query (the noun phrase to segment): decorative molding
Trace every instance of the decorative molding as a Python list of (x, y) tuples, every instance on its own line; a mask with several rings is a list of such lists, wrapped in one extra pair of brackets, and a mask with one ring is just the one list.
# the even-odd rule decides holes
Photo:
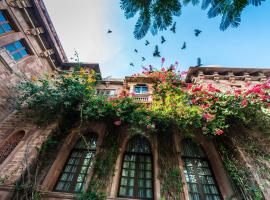
[(25, 34), (28, 35), (38, 35), (44, 33), (44, 29), (41, 27), (36, 27), (38, 28), (34, 28), (26, 30), (25, 29)]
[(16, 8), (25, 8), (32, 7), (31, 1), (29, 0), (8, 0), (7, 3), (9, 6)]
[(49, 50), (45, 50), (45, 51), (40, 53), (40, 57), (45, 57), (46, 58), (53, 54), (54, 54), (54, 50), (52, 49), (47, 49)]
[(14, 66), (16, 66), (16, 62), (10, 54), (5, 48), (0, 48), (0, 59), (3, 63), (6, 68), (11, 72), (13, 72), (14, 68), (13, 70)]

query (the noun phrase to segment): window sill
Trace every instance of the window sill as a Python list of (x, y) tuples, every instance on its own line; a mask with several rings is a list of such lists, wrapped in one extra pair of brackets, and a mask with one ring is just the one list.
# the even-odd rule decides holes
[(42, 197), (45, 197), (45, 199), (48, 198), (52, 198), (67, 199), (75, 199), (73, 198), (77, 195), (76, 194), (70, 193), (58, 192), (50, 191), (44, 192), (46, 191), (40, 191)]

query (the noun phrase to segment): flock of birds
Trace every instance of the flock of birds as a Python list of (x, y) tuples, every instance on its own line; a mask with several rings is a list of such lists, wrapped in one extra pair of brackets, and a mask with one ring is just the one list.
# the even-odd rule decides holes
[[(159, 46), (157, 45), (155, 45), (155, 48), (153, 53), (153, 57), (161, 57), (160, 51), (159, 50)], [(202, 31), (198, 29), (194, 29), (194, 34), (197, 38), (202, 32)], [(174, 22), (174, 23), (170, 29), (171, 32), (176, 33), (176, 22)], [(202, 66), (201, 58), (197, 58), (197, 63), (196, 67)], [(181, 50), (185, 50), (187, 47), (186, 41), (185, 43), (184, 41), (181, 47)], [(165, 36), (161, 36), (161, 45), (165, 43), (166, 41), (167, 40), (163, 37)], [(145, 46), (151, 45), (150, 44), (150, 43), (147, 39), (145, 42)], [(136, 49), (134, 49), (134, 53), (138, 54), (140, 52)], [(111, 34), (112, 32), (112, 30), (108, 29), (107, 34)], [(130, 66), (134, 67), (135, 65), (131, 61)], [(145, 57), (141, 57), (142, 61), (144, 61), (146, 60)]]

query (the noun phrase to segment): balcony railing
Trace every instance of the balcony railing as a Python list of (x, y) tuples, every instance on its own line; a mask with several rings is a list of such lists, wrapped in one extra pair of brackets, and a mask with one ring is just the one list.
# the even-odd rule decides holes
[(136, 94), (132, 97), (136, 102), (143, 103), (151, 103), (152, 101), (151, 95), (149, 94)]

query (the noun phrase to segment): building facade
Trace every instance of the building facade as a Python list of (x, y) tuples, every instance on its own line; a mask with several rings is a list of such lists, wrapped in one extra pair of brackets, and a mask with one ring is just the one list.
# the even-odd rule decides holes
[[(135, 133), (131, 135), (129, 127), (112, 127), (104, 121), (90, 121), (82, 126), (72, 126), (68, 128), (66, 135), (54, 134), (59, 132), (58, 121), (41, 127), (30, 118), (14, 108), (10, 99), (13, 95), (12, 87), (22, 80), (40, 76), (46, 73), (50, 74), (59, 73), (63, 70), (72, 70), (76, 64), (68, 62), (64, 51), (44, 5), (41, 0), (28, 0), (20, 1), (2, 0), (0, 4), (0, 131), (0, 199), (6, 200), (13, 199), (40, 199), (61, 200), (78, 198), (77, 194), (89, 189), (94, 181), (102, 180), (100, 173), (96, 173), (93, 164), (95, 155), (103, 156), (102, 167), (107, 178), (100, 182), (100, 187), (96, 189), (102, 191), (108, 199), (213, 199), (217, 200), (226, 199), (250, 199), (250, 197), (244, 198), (241, 192), (234, 184), (221, 155), (215, 140), (201, 134), (191, 140), (182, 137), (180, 132), (172, 130), (170, 136), (161, 134), (142, 136)], [(222, 90), (249, 87), (256, 84), (266, 82), (270, 75), (270, 69), (209, 67), (190, 67), (185, 82), (192, 83), (212, 84)], [(262, 192), (261, 199), (270, 199), (269, 160), (263, 161), (265, 171), (261, 173), (261, 166), (253, 162), (253, 158), (243, 150), (244, 139), (237, 133), (241, 132), (244, 137), (248, 136), (259, 143), (261, 149), (268, 155), (270, 142), (260, 131), (250, 130), (244, 127), (234, 127), (230, 130), (232, 135), (228, 143), (236, 153), (239, 163), (249, 169), (249, 174), (253, 179), (254, 186), (259, 187)], [(154, 80), (148, 77), (141, 76), (137, 77), (126, 77), (122, 79), (109, 78), (99, 80), (96, 90), (98, 95), (103, 95), (114, 98), (124, 92), (130, 93), (137, 102), (151, 104), (153, 91)], [(100, 73), (98, 64), (88, 63), (81, 63), (81, 67)], [(51, 135), (56, 135), (58, 143), (50, 143)], [(43, 154), (38, 150), (47, 145), (49, 149)], [(108, 157), (104, 152), (114, 152), (114, 156)], [(164, 178), (176, 177), (178, 181), (173, 184), (174, 180)], [(81, 138), (89, 143), (87, 148)], [(44, 155), (41, 162), (40, 155)], [(172, 193), (178, 194), (176, 198)], [(114, 143), (118, 145), (114, 149)]]

